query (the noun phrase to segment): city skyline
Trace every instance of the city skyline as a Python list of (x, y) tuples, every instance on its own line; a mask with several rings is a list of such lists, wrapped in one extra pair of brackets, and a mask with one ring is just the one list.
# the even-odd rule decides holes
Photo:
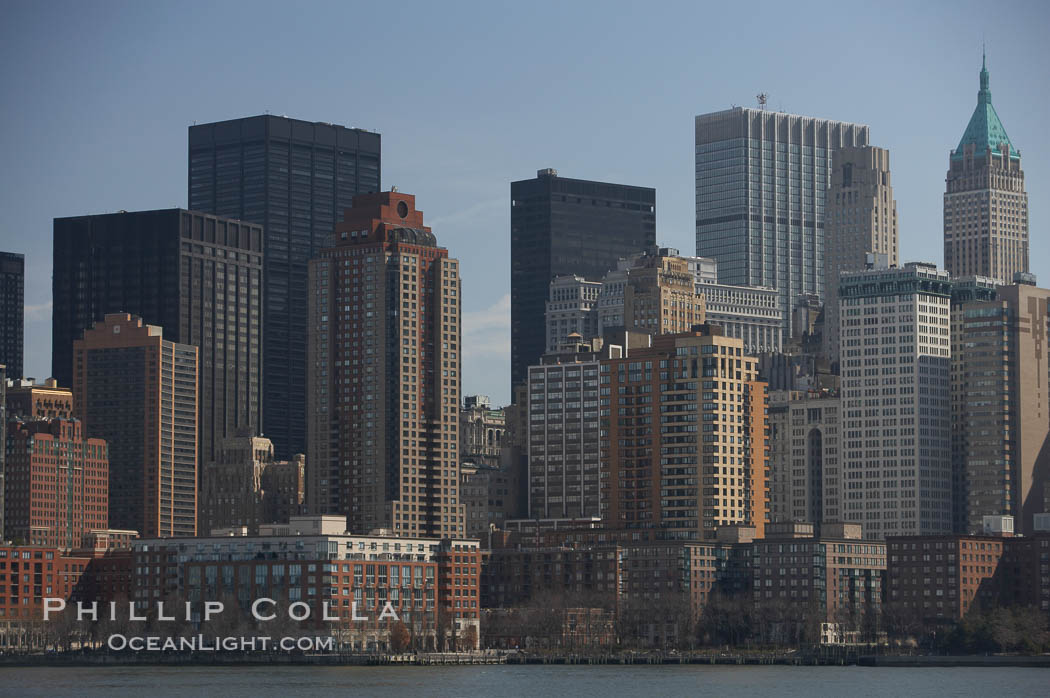
[[(1047, 107), (1037, 66), (1049, 63), (1038, 35), (1049, 11), (1036, 3), (1018, 3), (1010, 26), (978, 23), (974, 11), (948, 4), (891, 9), (877, 17), (847, 14), (865, 22), (871, 34), (828, 33), (844, 17), (829, 5), (815, 5), (804, 20), (786, 8), (771, 8), (762, 18), (779, 31), (751, 56), (732, 50), (740, 36), (716, 32), (699, 48), (694, 26), (740, 26), (741, 11), (667, 6), (593, 17), (582, 8), (570, 8), (555, 28), (518, 9), (476, 9), (465, 24), (466, 8), (417, 9), (398, 28), (381, 29), (351, 46), (322, 38), (340, 29), (316, 28), (307, 16), (279, 22), (262, 9), (246, 27), (267, 38), (278, 32), (316, 30), (320, 35), (291, 53), (219, 54), (214, 34), (230, 24), (233, 7), (194, 9), (195, 50), (174, 39), (188, 16), (175, 8), (116, 6), (106, 12), (58, 4), (44, 9), (14, 6), (1, 48), (11, 103), (21, 108), (5, 112), (4, 149), (25, 166), (0, 174), (0, 202), (10, 214), (0, 233), (0, 249), (26, 254), (26, 374), (44, 378), (50, 364), (50, 258), (47, 232), (54, 217), (186, 206), (186, 129), (190, 124), (266, 113), (358, 126), (383, 134), (384, 190), (394, 185), (416, 194), (451, 253), (462, 260), (464, 287), (464, 345), (472, 348), (462, 394), (488, 393), (498, 405), (509, 401), (509, 183), (551, 166), (567, 177), (653, 186), (659, 191), (657, 243), (693, 252), (692, 122), (696, 115), (754, 102), (754, 93), (769, 92), (769, 109), (870, 125), (872, 143), (891, 152), (901, 231), (901, 261), (922, 260), (943, 266), (941, 215), (945, 160), (966, 125), (981, 65), (981, 41), (986, 40), (997, 111), (1023, 158), (1031, 205), (1030, 230), (1039, 231), (1045, 220), (1048, 139), (1037, 118)], [(386, 58), (374, 76), (355, 69), (351, 80), (311, 78), (306, 67), (334, 59), (332, 76), (374, 54), (396, 34), (404, 52)], [(1050, 278), (1050, 247), (1038, 232), (1031, 239), (1030, 266), (1043, 286)], [(833, 55), (863, 55), (891, 27), (897, 44), (872, 62), (826, 60)], [(625, 40), (660, 31), (660, 49), (643, 56), (620, 50)], [(585, 13), (592, 36), (589, 42), (570, 42)], [(827, 38), (819, 45), (799, 45), (796, 34), (804, 29)], [(369, 8), (353, 8), (355, 21), (382, 26)], [(185, 97), (157, 110), (161, 94), (184, 93)], [(404, 109), (406, 94), (430, 108)], [(492, 31), (466, 33), (456, 26), (488, 26)], [(548, 56), (534, 48), (542, 44), (562, 47)], [(477, 55), (497, 56), (490, 66), (476, 60)], [(134, 25), (134, 41), (118, 41)], [(626, 138), (628, 132), (646, 132), (652, 137)], [(77, 43), (78, 36), (93, 36), (90, 45)]]

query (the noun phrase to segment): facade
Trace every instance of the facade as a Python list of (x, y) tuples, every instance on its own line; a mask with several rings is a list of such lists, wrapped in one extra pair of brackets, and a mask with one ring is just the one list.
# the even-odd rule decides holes
[(950, 153), (943, 207), (945, 268), (955, 277), (983, 276), (992, 278), (1001, 284), (1012, 283), (1015, 274), (1029, 272), (1028, 198), (1025, 189), (1020, 154), (1010, 141), (993, 105), (986, 66), (982, 64), (977, 104), (958, 146)]
[(528, 367), (528, 431), (525, 445), (528, 465), (528, 516), (538, 519), (602, 516), (599, 408), (599, 377), (601, 353), (593, 351), (546, 354), (540, 365)]
[(539, 170), (535, 179), (511, 182), (511, 388), (526, 381), (529, 366), (535, 365), (544, 352), (545, 334), (545, 309), (551, 280), (560, 275), (579, 275), (594, 282), (616, 267), (618, 259), (637, 253), (655, 244), (655, 189), (559, 177), (554, 169)]
[(23, 377), (24, 327), (24, 302), (25, 264), (24, 255), (18, 253), (0, 252), (0, 363), (6, 366), (7, 377), (18, 380)]
[(549, 298), (546, 305), (546, 344), (545, 353), (554, 352), (565, 343), (570, 335), (575, 334), (585, 338), (599, 335), (597, 306), (599, 295), (602, 289), (602, 283), (598, 281), (589, 281), (578, 274), (556, 276), (550, 283)]
[(1050, 291), (1027, 284), (994, 287), (992, 279), (972, 279), (953, 285), (953, 303), (959, 301), (952, 312), (952, 377), (953, 469), (956, 474), (957, 532), (980, 533), (984, 516), (1013, 516), (1019, 533), (1028, 534), (1033, 530), (1033, 516), (1050, 510), (1050, 338)]
[(516, 473), (508, 469), (487, 466), (469, 462), (462, 462), (461, 470), (460, 497), (464, 507), (466, 535), (473, 538), (484, 539), (493, 528), (502, 529), (508, 520), (514, 519), (519, 515), (518, 504), (519, 477)]
[(308, 507), (312, 513), (345, 514), (353, 532), (389, 527), (399, 535), (450, 537), (462, 535), (464, 524), (463, 506), (458, 497), (460, 448), (460, 267), (423, 223), (423, 213), (415, 208), (415, 196), (394, 192), (357, 196), (333, 236), (332, 245), (310, 264), (309, 404)]
[(247, 428), (256, 434), (261, 430), (262, 382), (261, 358), (263, 337), (261, 310), (263, 252), (263, 229), (257, 225), (181, 209), (160, 210), (62, 218), (54, 220), (53, 335), (52, 371), (60, 385), (71, 385), (74, 368), (72, 354), (74, 341), (110, 313), (128, 313), (142, 318), (144, 323), (163, 327), (165, 340), (199, 347), (199, 452), (204, 463), (215, 458), (223, 439)]
[(75, 417), (73, 410), (73, 395), (71, 389), (59, 387), (57, 380), (49, 378), (42, 383), (35, 383), (29, 380), (12, 380), (6, 387), (6, 406), (8, 418), (18, 417), (27, 420), (44, 420), (56, 418), (71, 419)]
[(191, 536), (197, 533), (198, 471), (197, 447), (198, 383), (198, 347), (164, 340), (162, 328), (144, 324), (142, 319), (126, 314), (109, 314), (73, 344), (73, 375), (74, 411), (81, 418), (86, 435), (104, 439), (109, 446), (109, 528), (140, 531), (146, 537)]
[(460, 456), (462, 461), (492, 468), (500, 468), (503, 438), (506, 427), (506, 419), (503, 409), (493, 409), (487, 396), (465, 396), (464, 405), (460, 413), (460, 429), (461, 441)]
[(654, 337), (651, 348), (632, 350), (629, 356), (600, 362), (600, 408), (603, 517), (611, 527), (630, 529), (658, 529), (670, 538), (714, 540), (717, 527), (739, 524), (754, 525), (760, 538), (767, 518), (767, 457), (766, 412), (768, 398), (765, 383), (758, 381), (756, 360), (744, 354), (741, 340), (723, 336), (717, 327), (701, 326), (698, 331)]
[[(133, 601), (143, 610), (165, 598), (186, 598), (199, 608), (201, 602), (235, 595), (243, 613), (254, 598), (274, 598), (279, 609), (301, 600), (311, 608), (310, 627), (326, 627), (357, 650), (385, 649), (393, 621), (379, 618), (387, 602), (409, 630), (418, 648), (446, 648), (453, 633), (462, 641), (473, 631), (475, 649), (479, 635), (480, 559), (478, 540), (348, 534), (341, 517), (293, 517), (287, 525), (261, 527), (259, 536), (242, 535), (203, 537), (190, 540), (144, 539), (133, 541)], [(340, 620), (332, 622), (321, 621), (324, 610)], [(439, 637), (444, 631), (446, 644), (439, 646)], [(352, 620), (354, 614), (367, 620)]]
[(840, 462), (839, 423), (841, 416), (841, 402), (837, 393), (829, 391), (775, 391), (770, 393), (769, 406), (770, 455), (769, 460), (769, 506), (771, 522), (807, 522), (820, 527), (823, 523), (840, 521), (843, 514), (843, 481)]
[(225, 528), (247, 527), (249, 533), (256, 534), (261, 524), (289, 522), (290, 517), (302, 514), (305, 496), (305, 457), (300, 454), (287, 461), (275, 461), (273, 455), (273, 446), (269, 439), (243, 435), (227, 438), (223, 443), (218, 460), (208, 464), (203, 471), (204, 484), (199, 512), (199, 528), (202, 533)]
[(910, 263), (903, 268), (844, 273), (840, 278), (842, 331), (840, 443), (843, 485), (843, 521), (863, 524), (865, 535), (875, 539), (898, 535), (928, 535), (952, 532), (951, 410), (950, 405), (950, 283), (948, 273), (926, 264)]
[(769, 352), (780, 352), (783, 348), (784, 325), (776, 291), (770, 288), (743, 286), (706, 282), (701, 282), (696, 285), (697, 293), (703, 295), (707, 324), (722, 326), (726, 336), (743, 340), (745, 352), (752, 355)]
[(266, 335), (261, 339), (263, 424), (279, 458), (306, 452), (307, 383), (306, 378), (306, 340), (309, 328), (306, 314), (308, 261), (329, 245), (329, 236), (356, 194), (380, 191), (380, 134), (326, 123), (316, 123), (268, 115), (190, 126), (189, 131), (188, 199), (190, 208), (263, 226), (263, 287), (261, 316)]
[(81, 421), (55, 418), (41, 421), (12, 421), (7, 425), (8, 437), (5, 483), (5, 533), (11, 539), (30, 545), (69, 548), (79, 547), (88, 531), (108, 528), (108, 496), (109, 474), (107, 443), (101, 439), (84, 437)]
[(1039, 609), (1045, 613), (1050, 613), (1050, 530), (1045, 528), (1041, 530), (1036, 530), (1029, 536), (1009, 539), (1005, 540), (1005, 550), (1000, 562), (1002, 574), (1002, 592), (1005, 600), (1015, 605)]
[(8, 418), (6, 400), (6, 367), (0, 363), (0, 445), (0, 492), (0, 540), (7, 540), (4, 526), (5, 516), (5, 483), (6, 461), (7, 425)]
[(47, 635), (43, 626), (45, 598), (80, 599), (85, 598), (81, 591), (81, 578), (90, 561), (86, 558), (63, 555), (63, 550), (50, 546), (20, 546), (2, 545), (0, 549), (0, 578), (5, 579), (4, 592), (0, 597), (0, 651), (30, 648), (43, 649)]
[(761, 286), (777, 289), (786, 338), (791, 336), (790, 313), (799, 295), (812, 293), (824, 298), (824, 211), (826, 191), (831, 180), (834, 153), (846, 146), (865, 146), (870, 140), (867, 126), (747, 108), (738, 107), (695, 117), (696, 229), (696, 255), (718, 259), (718, 282), (738, 286)]
[[(865, 625), (874, 630), (877, 618), (881, 615), (887, 565), (887, 543), (863, 540), (861, 526), (849, 524), (828, 525), (818, 534), (810, 523), (771, 524), (765, 538), (753, 543), (752, 571), (755, 603), (781, 602), (815, 609), (822, 624), (834, 626), (833, 634), (841, 638), (843, 634), (860, 631)], [(823, 636), (830, 630), (825, 627)]]
[(1008, 539), (986, 536), (948, 535), (891, 537), (886, 540), (888, 559), (887, 602), (895, 605), (903, 612), (924, 620), (960, 620), (973, 606), (997, 606), (1001, 598), (999, 565)]
[(842, 271), (862, 271), (867, 268), (868, 254), (885, 256), (885, 266), (899, 267), (899, 235), (896, 206), (890, 176), (889, 151), (873, 146), (840, 148), (832, 156), (831, 182), (826, 195), (824, 222), (824, 304), (823, 353), (833, 364), (839, 361), (839, 303), (838, 294), (839, 276)]

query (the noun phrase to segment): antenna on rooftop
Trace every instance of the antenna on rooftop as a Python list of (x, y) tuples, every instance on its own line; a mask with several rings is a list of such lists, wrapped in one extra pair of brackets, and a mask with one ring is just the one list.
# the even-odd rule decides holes
[(765, 111), (768, 99), (768, 94), (764, 92), (760, 92), (756, 97), (758, 104), (759, 109)]

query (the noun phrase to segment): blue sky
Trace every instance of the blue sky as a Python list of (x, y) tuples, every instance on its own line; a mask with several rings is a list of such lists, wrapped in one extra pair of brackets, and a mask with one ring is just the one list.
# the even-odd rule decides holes
[(1023, 161), (1030, 202), (1031, 264), (1043, 287), (1050, 283), (1050, 244), (1047, 240), (1050, 140), (1047, 134), (1050, 3), (886, 2), (701, 3), (697, 2), (360, 3), (344, 2), (75, 2), (3, 2), (0, 26), (0, 249), (26, 253), (26, 374), (41, 378), (50, 373), (50, 290), (52, 217), (186, 205), (186, 128), (192, 124), (267, 112), (376, 130), (383, 134), (383, 185), (413, 194), (440, 243), (461, 260), (464, 283), (464, 393), (485, 393), (501, 404), (509, 399), (509, 182), (552, 166), (565, 176), (656, 187), (658, 241), (693, 252), (693, 116), (754, 101), (754, 94), (767, 91), (772, 109), (869, 124), (873, 143), (889, 149), (900, 222), (902, 258), (942, 262), (942, 197), (949, 150), (957, 144), (975, 104), (982, 41), (987, 43), (993, 102)]

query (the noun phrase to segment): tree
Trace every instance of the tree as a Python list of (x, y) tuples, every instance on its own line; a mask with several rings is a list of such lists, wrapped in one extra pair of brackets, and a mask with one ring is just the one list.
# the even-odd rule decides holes
[(404, 622), (398, 620), (391, 629), (390, 634), (390, 642), (391, 650), (396, 653), (404, 652), (409, 646), (412, 640), (411, 634)]
[(461, 639), (462, 649), (470, 651), (477, 649), (478, 636), (476, 627), (473, 625), (469, 625), (462, 631)]

